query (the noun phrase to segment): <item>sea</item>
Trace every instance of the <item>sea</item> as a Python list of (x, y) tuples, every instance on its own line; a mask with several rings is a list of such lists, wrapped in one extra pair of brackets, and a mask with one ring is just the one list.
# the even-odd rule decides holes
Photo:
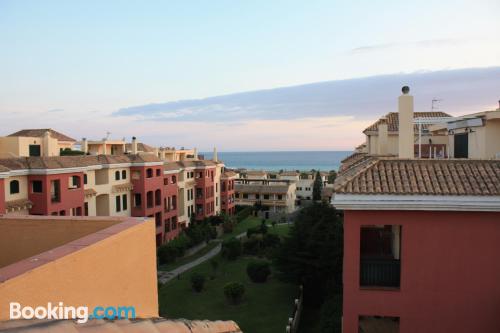
[[(352, 153), (351, 151), (275, 151), (269, 152), (218, 152), (218, 159), (224, 162), (225, 166), (229, 168), (243, 168), (255, 170), (277, 171), (284, 170), (293, 171), (291, 170), (309, 171), (313, 169), (323, 171), (338, 170), (340, 165), (340, 161)], [(204, 152), (203, 155), (208, 159), (212, 159), (212, 152)]]

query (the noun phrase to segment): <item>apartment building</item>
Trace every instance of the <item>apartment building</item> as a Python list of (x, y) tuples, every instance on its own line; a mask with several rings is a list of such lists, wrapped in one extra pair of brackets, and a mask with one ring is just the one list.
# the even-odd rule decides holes
[[(201, 220), (207, 217), (221, 213), (224, 201), (224, 211), (229, 214), (234, 214), (234, 175), (223, 176), (225, 172), (223, 162), (206, 160), (190, 160), (178, 162), (165, 162), (150, 152), (124, 155), (96, 155), (14, 158), (0, 159), (0, 214), (16, 215), (101, 216), (120, 216), (149, 217), (154, 218), (156, 227), (156, 243), (159, 245), (177, 236), (182, 229), (188, 226), (191, 220)], [(224, 192), (220, 191), (224, 185)]]
[[(336, 208), (344, 210), (343, 333), (401, 332), (499, 332), (500, 322), (497, 313), (500, 296), (500, 268), (497, 258), (500, 248), (500, 160), (440, 158), (434, 154), (420, 158), (415, 153), (413, 98), (406, 87), (399, 98), (398, 137), (397, 156), (385, 156), (359, 151), (344, 160), (335, 183), (332, 203)], [(439, 142), (448, 147), (455, 133), (441, 130)], [(496, 122), (489, 112), (480, 115), (485, 127)], [(491, 143), (494, 148), (481, 148), (480, 151), (494, 153), (496, 143)], [(447, 148), (444, 157), (455, 150)], [(456, 122), (448, 118), (444, 124)]]
[[(283, 171), (276, 176), (277, 179), (285, 179), (290, 180), (296, 182), (296, 195), (297, 199), (308, 200), (312, 200), (313, 196), (313, 188), (317, 173), (312, 171), (307, 172), (289, 171)], [(328, 181), (328, 172), (320, 172), (320, 175), (323, 186), (326, 186)]]
[(0, 158), (26, 157), (33, 156), (59, 156), (61, 150), (72, 148), (76, 141), (73, 139), (63, 134), (52, 129), (25, 129), (0, 138)]
[[(234, 321), (190, 321), (159, 318), (157, 282), (155, 237), (156, 227), (153, 219), (118, 217), (3, 216), (0, 220), (0, 332), (181, 332), (242, 333)], [(50, 302), (56, 311), (35, 311), (39, 316), (51, 312), (56, 318), (25, 320), (10, 320), (10, 302), (15, 302), (34, 309), (47, 308)], [(97, 319), (85, 318), (83, 312), (74, 310), (80, 307), (87, 307), (89, 315), (93, 315), (94, 309), (98, 310), (97, 315), (114, 316), (128, 316), (130, 319)], [(80, 320), (90, 319), (84, 323), (62, 318), (60, 306), (68, 307), (69, 317), (78, 316)], [(29, 310), (25, 315), (30, 316)]]
[(268, 209), (268, 211), (272, 213), (290, 213), (295, 211), (296, 193), (296, 182), (294, 181), (283, 179), (262, 179), (240, 178), (235, 180), (235, 200), (237, 205), (242, 205), (251, 206), (256, 204), (260, 204)]

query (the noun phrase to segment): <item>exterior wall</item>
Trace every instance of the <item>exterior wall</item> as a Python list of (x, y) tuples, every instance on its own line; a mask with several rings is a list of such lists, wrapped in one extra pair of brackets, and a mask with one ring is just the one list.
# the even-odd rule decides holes
[[(12, 176), (10, 177), (5, 179), (5, 186), (4, 190), (5, 200), (6, 202), (11, 201), (24, 199), (28, 199), (28, 176)], [(19, 193), (15, 194), (11, 194), (10, 191), (10, 182), (12, 182), (13, 181), (18, 181), (19, 183)]]
[[(33, 205), (29, 214), (40, 215), (78, 215), (83, 216), (84, 208), (84, 200), (83, 173), (82, 171), (77, 173), (71, 173), (48, 175), (32, 175), (28, 176), (28, 183), (26, 187), (29, 193), (28, 196)], [(58, 179), (60, 183), (60, 200), (57, 202), (51, 200), (51, 182)], [(41, 193), (34, 193), (31, 185), (33, 181), (42, 181), (42, 189), (43, 189)], [(80, 188), (69, 188), (70, 179), (73, 176), (79, 177), (80, 181)], [(77, 209), (81, 212), (72, 213), (73, 209)]]
[(228, 179), (226, 178), (221, 180), (221, 211), (226, 214), (231, 215), (235, 214), (235, 196), (234, 179), (230, 178)]
[(0, 178), (0, 214), (5, 214), (5, 196), (4, 183), (4, 179)]
[(40, 145), (41, 156), (59, 156), (60, 148), (73, 147), (72, 143), (66, 142), (61, 142), (61, 146), (56, 138), (48, 137), (46, 141), (44, 137), (0, 137), (0, 157), (29, 157), (29, 145)]
[[(500, 250), (500, 212), (449, 212), (403, 211), (344, 211), (344, 280), (343, 333), (358, 333), (358, 316), (389, 316), (400, 317), (400, 333), (449, 332), (478, 332), (491, 333), (500, 331), (500, 320), (498, 316), (498, 301), (500, 297), (500, 266), (495, 264)], [(401, 226), (401, 281), (399, 290), (378, 288), (363, 289), (359, 287), (360, 245), (360, 226), (373, 224)]]
[(209, 168), (199, 168), (195, 169), (195, 175), (196, 187), (194, 192), (195, 200), (195, 214), (196, 220), (202, 220), (207, 217), (214, 215), (215, 211), (215, 167)]
[[(156, 244), (160, 246), (164, 239), (163, 206), (163, 175), (164, 173), (162, 164), (155, 166), (130, 167), (131, 177), (131, 181), (133, 185), (132, 198), (131, 202), (132, 206), (131, 212), (132, 216), (143, 217), (151, 217), (155, 218), (156, 232)], [(141, 194), (141, 205), (136, 205), (134, 198), (135, 194)], [(152, 204), (148, 208), (148, 193), (152, 192), (153, 199)], [(152, 177), (147, 177), (147, 170), (152, 168), (153, 172)], [(155, 197), (158, 190), (160, 194), (159, 200)], [(159, 170), (160, 174), (158, 176), (156, 171)]]
[(164, 174), (164, 186), (163, 191), (164, 195), (163, 202), (164, 214), (163, 218), (164, 222), (164, 230), (163, 241), (165, 242), (170, 240), (176, 237), (180, 232), (185, 225), (185, 220), (184, 223), (180, 225), (178, 218), (179, 196), (179, 189), (177, 180), (180, 175), (176, 172), (174, 173), (170, 173)]
[(218, 164), (215, 169), (215, 176), (214, 183), (215, 189), (214, 187), (215, 202), (215, 206), (214, 215), (216, 215), (220, 214), (221, 210), (221, 187), (220, 189), (221, 183), (222, 169), (221, 165)]
[[(90, 311), (97, 306), (134, 306), (138, 317), (149, 318), (158, 316), (157, 282), (155, 247), (153, 240), (154, 236), (154, 224), (151, 220), (137, 224), (69, 254), (48, 262), (25, 273), (4, 281), (0, 285), (0, 320), (7, 320), (9, 315), (9, 302), (14, 300), (25, 306), (47, 306), (48, 302), (62, 302), (66, 305), (76, 306), (88, 306)], [(41, 221), (45, 224), (50, 224), (54, 221)], [(84, 225), (86, 221), (78, 221)]]
[(296, 188), (297, 186), (296, 196), (299, 198), (304, 199), (308, 199), (308, 200), (312, 199), (313, 189), (314, 180), (312, 179), (300, 179), (297, 183)]

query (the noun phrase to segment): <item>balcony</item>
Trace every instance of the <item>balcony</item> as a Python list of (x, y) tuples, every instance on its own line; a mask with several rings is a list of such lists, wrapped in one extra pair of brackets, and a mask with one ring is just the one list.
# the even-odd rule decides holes
[(400, 260), (394, 259), (361, 259), (360, 272), (360, 287), (371, 287), (375, 286), (378, 287), (399, 288), (400, 284)]

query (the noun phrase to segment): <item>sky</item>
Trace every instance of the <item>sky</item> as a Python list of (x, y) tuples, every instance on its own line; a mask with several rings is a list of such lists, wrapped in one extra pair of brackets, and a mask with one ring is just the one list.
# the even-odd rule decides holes
[(454, 115), (496, 108), (500, 94), (500, 45), (498, 38), (500, 31), (500, 2), (496, 0), (455, 1), (216, 1), (17, 1), (0, 0), (0, 136), (24, 128), (53, 128), (78, 139), (83, 137), (101, 139), (109, 131), (112, 138), (137, 136), (141, 141), (154, 145), (196, 147), (202, 151), (217, 146), (220, 151), (298, 150), (345, 150), (363, 141), (362, 130), (385, 113), (393, 111), (402, 85), (409, 83), (416, 98), (416, 111), (427, 111), (432, 98), (442, 99), (439, 108)]

